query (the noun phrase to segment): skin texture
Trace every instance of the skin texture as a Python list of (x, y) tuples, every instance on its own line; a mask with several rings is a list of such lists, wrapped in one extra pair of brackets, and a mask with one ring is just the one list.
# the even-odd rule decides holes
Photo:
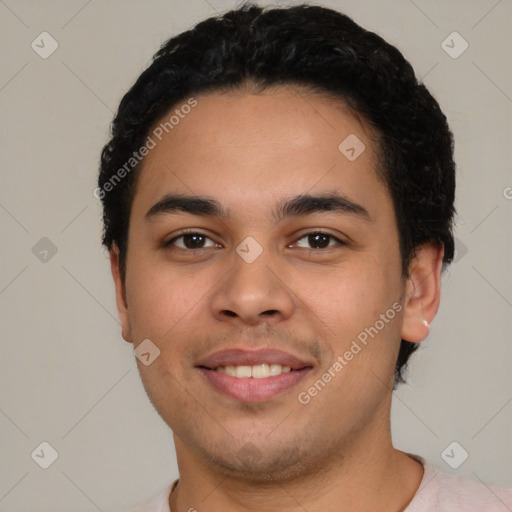
[[(198, 105), (150, 151), (143, 164), (131, 212), (125, 284), (121, 281), (116, 246), (110, 252), (123, 338), (137, 346), (148, 337), (162, 351), (149, 367), (138, 362), (143, 384), (155, 408), (174, 433), (181, 482), (169, 500), (173, 511), (196, 509), (201, 512), (220, 510), (306, 510), (401, 511), (415, 495), (423, 474), (422, 466), (392, 447), (389, 422), (394, 369), (401, 337), (415, 343), (424, 339), (439, 306), (442, 247), (430, 244), (418, 248), (407, 279), (402, 278), (396, 221), (391, 198), (376, 171), (379, 164), (375, 139), (369, 127), (340, 102), (285, 87), (257, 94), (245, 90), (196, 96)], [(195, 366), (199, 359), (218, 350), (232, 348), (254, 349), (260, 347), (280, 348), (311, 364), (311, 368), (297, 386), (260, 403), (243, 403), (214, 389)], [(321, 212), (286, 218), (277, 223), (271, 213), (279, 202), (300, 194), (326, 194), (336, 192), (367, 209), (368, 219), (351, 213)], [(397, 302), (403, 307), (333, 379), (305, 405), (297, 400), (298, 393), (311, 387), (349, 348), (360, 332), (371, 326)], [(146, 212), (167, 193), (205, 196), (217, 200), (230, 214), (223, 219), (176, 212), (145, 219)], [(355, 134), (367, 147), (358, 158), (351, 162), (337, 148), (349, 134)], [(235, 250), (247, 236), (254, 237), (264, 252), (249, 264)], [(164, 244), (190, 228), (206, 236), (201, 250), (185, 248), (183, 237), (165, 248)], [(345, 244), (326, 238), (327, 248), (315, 248), (305, 235), (325, 231)], [(250, 461), (240, 455), (250, 450), (254, 455)]]

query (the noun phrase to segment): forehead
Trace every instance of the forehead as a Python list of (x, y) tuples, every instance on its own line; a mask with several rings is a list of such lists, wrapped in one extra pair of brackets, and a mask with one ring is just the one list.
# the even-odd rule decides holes
[(235, 205), (246, 207), (248, 203), (264, 205), (264, 197), (273, 198), (318, 191), (338, 189), (343, 195), (348, 191), (359, 196), (359, 200), (373, 201), (376, 193), (385, 194), (385, 189), (376, 171), (378, 162), (376, 137), (367, 125), (342, 100), (336, 101), (288, 86), (258, 94), (238, 90), (194, 96), (195, 107), (182, 109), (188, 99), (175, 106), (155, 124), (149, 134), (155, 144), (144, 160), (138, 183), (135, 203), (156, 201), (164, 192), (182, 192), (195, 195), (223, 195)]

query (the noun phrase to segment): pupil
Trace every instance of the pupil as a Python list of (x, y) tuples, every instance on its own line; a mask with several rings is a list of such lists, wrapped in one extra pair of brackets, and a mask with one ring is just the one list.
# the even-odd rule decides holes
[(197, 235), (199, 234), (191, 235), (190, 234), (184, 236), (184, 243), (187, 248), (192, 248), (200, 246), (203, 241), (203, 235)]
[(319, 247), (314, 247), (316, 248), (320, 248), (327, 247), (329, 244), (329, 239), (328, 235), (327, 235), (319, 233), (315, 234), (309, 235), (309, 241), (310, 245), (315, 246), (321, 246)]

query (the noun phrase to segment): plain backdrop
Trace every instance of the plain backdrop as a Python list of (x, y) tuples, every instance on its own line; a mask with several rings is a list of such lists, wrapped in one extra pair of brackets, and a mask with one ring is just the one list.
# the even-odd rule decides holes
[[(165, 39), (218, 12), (234, 7), (237, 3), (227, 0), (160, 0), (142, 1), (58, 0), (54, 1), (0, 0), (0, 95), (1, 149), (0, 226), (2, 235), (0, 277), (1, 353), (0, 366), (0, 512), (53, 512), (58, 510), (120, 512), (144, 502), (158, 493), (177, 476), (171, 432), (151, 406), (140, 381), (131, 345), (121, 339), (107, 255), (101, 246), (101, 206), (93, 195), (100, 151), (108, 136), (109, 124), (122, 97)], [(508, 0), (414, 0), (335, 0), (322, 3), (348, 14), (365, 27), (377, 32), (402, 51), (442, 106), (455, 135), (457, 168), (457, 260), (443, 276), (442, 305), (429, 336), (413, 359), (406, 383), (395, 394), (392, 412), (393, 439), (397, 448), (422, 455), (441, 470), (471, 477), (489, 485), (512, 486), (512, 249), (511, 234), (512, 214), (512, 65), (512, 3)], [(454, 440), (470, 455), (458, 469), (452, 470), (440, 455)], [(52, 452), (46, 441), (59, 456), (47, 470), (40, 467), (42, 449), (48, 458)], [(41, 57), (57, 43), (57, 49), (45, 59)], [(469, 47), (456, 58), (452, 55), (465, 46)]]

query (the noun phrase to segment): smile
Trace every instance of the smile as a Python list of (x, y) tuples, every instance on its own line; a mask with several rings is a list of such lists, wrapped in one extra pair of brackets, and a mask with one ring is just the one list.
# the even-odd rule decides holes
[(208, 385), (218, 392), (241, 402), (254, 403), (267, 401), (295, 387), (313, 367), (313, 363), (301, 359), (283, 351), (272, 349), (262, 349), (250, 351), (239, 349), (230, 349), (217, 352), (201, 360), (196, 366)]
[(243, 378), (256, 378), (258, 379), (281, 375), (283, 373), (287, 373), (291, 371), (290, 366), (283, 366), (279, 364), (268, 364), (265, 363), (252, 366), (241, 365), (239, 366), (220, 366), (215, 369), (217, 372), (224, 373), (232, 377)]

